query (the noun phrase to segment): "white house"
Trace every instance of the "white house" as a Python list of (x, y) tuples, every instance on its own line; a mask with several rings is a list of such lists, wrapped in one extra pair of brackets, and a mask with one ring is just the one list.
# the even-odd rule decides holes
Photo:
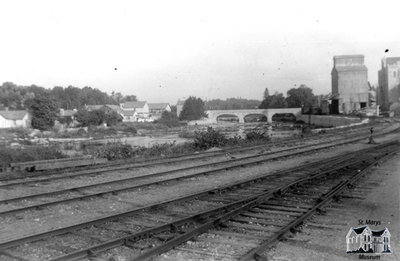
[(150, 112), (148, 103), (144, 101), (140, 101), (134, 102), (130, 101), (128, 102), (122, 103), (120, 106), (123, 111), (135, 111), (138, 119), (145, 119), (143, 120), (149, 119), (149, 116)]
[(30, 115), (27, 111), (23, 110), (10, 111), (6, 110), (0, 110), (0, 128), (12, 128), (19, 127), (26, 128), (30, 127), (31, 121)]
[(123, 122), (134, 122), (138, 121), (138, 119), (137, 114), (135, 110), (123, 110), (122, 113), (123, 118)]
[(388, 229), (386, 228), (382, 230), (377, 231), (373, 231), (367, 226), (364, 226), (356, 228), (351, 227), (346, 236), (347, 252), (350, 253), (360, 253), (364, 252), (375, 253), (391, 253), (390, 246), (390, 234)]
[(171, 108), (169, 104), (167, 103), (150, 103), (148, 104), (149, 108), (150, 117), (155, 120), (160, 119), (162, 115), (163, 112), (166, 111), (171, 112)]

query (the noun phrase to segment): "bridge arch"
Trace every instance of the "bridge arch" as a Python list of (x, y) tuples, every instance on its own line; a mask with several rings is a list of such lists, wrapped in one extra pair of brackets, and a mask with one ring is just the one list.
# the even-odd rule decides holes
[(233, 114), (221, 114), (216, 117), (217, 122), (239, 122), (239, 117), (237, 115)]
[(272, 121), (289, 122), (295, 122), (296, 120), (296, 115), (295, 115), (292, 113), (280, 113), (276, 112), (278, 113), (274, 113), (271, 118)]
[(243, 118), (245, 123), (250, 122), (268, 122), (268, 116), (263, 113), (252, 113), (245, 115)]

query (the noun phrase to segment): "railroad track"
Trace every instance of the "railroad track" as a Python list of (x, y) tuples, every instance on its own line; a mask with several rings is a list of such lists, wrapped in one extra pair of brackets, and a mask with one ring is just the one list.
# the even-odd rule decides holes
[[(200, 227), (212, 218), (219, 218), (227, 213), (234, 211), (240, 206), (255, 200), (255, 195), (264, 199), (261, 195), (270, 195), (270, 191), (283, 191), (282, 184), (293, 185), (301, 178), (303, 182), (308, 180), (312, 177), (327, 175), (332, 172), (332, 169), (338, 170), (356, 162), (361, 162), (377, 156), (389, 147), (397, 147), (397, 143), (379, 145), (373, 149), (361, 151), (364, 158), (360, 158), (360, 152), (352, 153), (334, 158), (329, 161), (316, 162), (271, 175), (266, 174), (262, 176), (208, 190), (203, 191), (142, 207), (77, 224), (0, 242), (0, 254), (11, 259), (24, 260), (19, 254), (28, 257), (28, 260), (39, 260), (57, 258), (61, 260), (73, 260), (77, 258), (83, 258), (98, 252), (111, 248), (126, 246), (130, 249), (139, 249), (139, 253), (134, 251), (134, 255), (140, 254), (143, 248), (136, 248), (136, 240), (145, 237), (152, 240), (157, 237), (150, 236), (160, 232), (159, 238), (174, 240), (174, 232), (178, 235), (193, 228), (192, 223)], [(73, 246), (67, 247), (67, 242)], [(201, 214), (199, 210), (204, 210)]]
[[(231, 153), (236, 154), (261, 149), (265, 149), (266, 146), (281, 146), (290, 145), (290, 147), (294, 147), (298, 142), (302, 143), (305, 141), (311, 141), (320, 139), (321, 135), (313, 135), (303, 140), (293, 139), (285, 139), (284, 141), (276, 143), (269, 143), (256, 146), (242, 147), (226, 148), (219, 151), (214, 151), (202, 152), (190, 155), (183, 155), (171, 156), (161, 159), (157, 158), (153, 159), (148, 159), (131, 162), (127, 161), (109, 162), (105, 164), (90, 165), (82, 167), (73, 167), (52, 171), (44, 171), (36, 173), (16, 173), (10, 176), (0, 178), (0, 184), (6, 184), (9, 182), (16, 182), (25, 180), (28, 181), (31, 179), (40, 179), (45, 180), (69, 177), (73, 177), (99, 175), (112, 171), (134, 169), (145, 167), (154, 166), (198, 160), (203, 160)], [(324, 137), (333, 137), (334, 139), (326, 142), (331, 142), (338, 141), (345, 138), (351, 138), (358, 137), (365, 134), (367, 136), (368, 132), (364, 131), (356, 134), (351, 133), (349, 136), (346, 132), (341, 136), (339, 132), (339, 139), (337, 134), (323, 134)], [(379, 135), (387, 134), (387, 131), (381, 131)], [(72, 175), (67, 172), (74, 172)], [(303, 145), (297, 147), (307, 146), (309, 145)], [(66, 161), (66, 158), (61, 160)]]
[[(128, 256), (128, 260), (147, 260), (174, 248), (174, 250), (160, 257), (161, 260), (184, 260), (190, 258), (221, 260), (266, 260), (263, 254), (269, 246), (289, 232), (295, 233), (298, 226), (302, 224), (317, 211), (322, 211), (321, 208), (345, 189), (350, 187), (357, 179), (378, 162), (384, 160), (398, 151), (398, 144), (391, 148), (387, 147), (371, 153), (361, 160), (345, 162), (333, 169), (317, 173), (254, 196), (250, 201), (244, 200), (241, 206), (229, 210), (224, 214), (210, 217), (205, 221), (196, 221), (195, 225), (189, 224), (177, 231), (167, 231), (168, 237), (163, 236), (158, 233), (149, 234), (145, 240), (151, 243), (151, 247)], [(126, 244), (132, 249), (140, 249), (143, 240), (131, 240)], [(109, 256), (110, 251), (99, 256)]]
[[(241, 168), (258, 164), (275, 159), (280, 159), (327, 148), (360, 140), (360, 138), (355, 139), (345, 140), (338, 143), (328, 142), (317, 145), (307, 145), (296, 147), (297, 151), (293, 152), (293, 148), (279, 151), (263, 153), (258, 155), (253, 155), (240, 158), (231, 159), (220, 162), (209, 163), (143, 175), (138, 175), (126, 178), (85, 185), (66, 187), (64, 183), (61, 189), (35, 193), (4, 198), (0, 200), (0, 217), (6, 215), (14, 214), (25, 211), (38, 210), (57, 205), (74, 202), (74, 201), (89, 200), (98, 197), (103, 197), (108, 194), (116, 194), (130, 191), (157, 185), (165, 185), (172, 182), (186, 180), (207, 175), (215, 174), (231, 170)], [(54, 183), (48, 183), (51, 181), (60, 179), (60, 177), (53, 179), (49, 178), (37, 180), (27, 180), (9, 183), (0, 185), (0, 191), (21, 190), (21, 185), (26, 186), (28, 191), (32, 187), (40, 186), (42, 190), (45, 186), (50, 187), (59, 185)], [(61, 177), (64, 179), (69, 179), (72, 177)]]

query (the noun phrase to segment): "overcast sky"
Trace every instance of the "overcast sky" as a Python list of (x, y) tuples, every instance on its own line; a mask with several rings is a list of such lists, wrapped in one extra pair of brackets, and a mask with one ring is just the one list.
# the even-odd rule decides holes
[(305, 84), (312, 88), (315, 94), (328, 94), (332, 88), (330, 75), (334, 55), (353, 54), (364, 54), (370, 83), (375, 85), (381, 58), (385, 56), (400, 56), (399, 1), (273, 1), (188, 1), (148, 1), (87, 1), (81, 0), (51, 1), (2, 1), (0, 3), (0, 82), (10, 81), (22, 85), (34, 84), (48, 88), (72, 85), (78, 87), (90, 86), (109, 93), (113, 90), (125, 94), (136, 94), (141, 101), (176, 103), (177, 99), (193, 95), (204, 99), (237, 97), (261, 99), (265, 88), (269, 88), (271, 94), (276, 91), (285, 93), (290, 88)]

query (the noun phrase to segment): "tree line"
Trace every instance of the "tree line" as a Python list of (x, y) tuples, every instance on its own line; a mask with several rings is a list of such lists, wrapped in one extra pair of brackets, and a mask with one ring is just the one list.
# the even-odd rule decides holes
[(263, 100), (259, 106), (260, 109), (275, 108), (297, 108), (307, 106), (305, 107), (318, 106), (318, 97), (314, 95), (312, 89), (303, 84), (297, 88), (293, 88), (288, 91), (286, 97), (281, 93), (276, 92), (272, 95), (269, 94), (268, 88), (265, 89), (264, 94)]
[(110, 95), (95, 88), (88, 87), (80, 88), (72, 86), (64, 87), (57, 86), (51, 89), (47, 89), (36, 85), (24, 86), (19, 85), (9, 82), (5, 82), (0, 87), (0, 105), (11, 110), (20, 110), (25, 109), (30, 111), (32, 118), (31, 124), (33, 128), (41, 130), (50, 130), (54, 125), (56, 120), (68, 124), (73, 120), (67, 118), (59, 117), (58, 113), (60, 108), (67, 109), (78, 109), (77, 119), (81, 124), (81, 126), (99, 125), (105, 123), (108, 125), (113, 125), (122, 120), (122, 117), (116, 112), (108, 110), (95, 110), (90, 112), (85, 109), (85, 105), (99, 105), (110, 104), (117, 105), (126, 101), (137, 101), (136, 95), (131, 95), (125, 96), (118, 92), (113, 91)]
[(29, 109), (30, 101), (35, 98), (44, 98), (51, 99), (58, 108), (69, 109), (80, 109), (87, 105), (93, 105), (112, 104), (117, 105), (126, 101), (137, 101), (136, 95), (129, 95), (125, 96), (118, 92), (112, 92), (110, 95), (95, 88), (89, 87), (78, 88), (73, 86), (63, 87), (57, 86), (51, 89), (47, 89), (36, 85), (24, 86), (15, 84), (11, 82), (4, 82), (0, 87), (0, 105), (7, 107), (11, 110)]

